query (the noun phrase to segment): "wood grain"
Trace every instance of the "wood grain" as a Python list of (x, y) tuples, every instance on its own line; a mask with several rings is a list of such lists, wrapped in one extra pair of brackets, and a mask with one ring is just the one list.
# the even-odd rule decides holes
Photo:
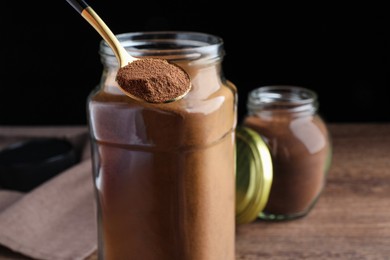
[[(285, 260), (292, 259), (390, 259), (390, 124), (330, 124), (329, 128), (331, 133), (333, 145), (333, 160), (328, 177), (326, 186), (316, 205), (309, 214), (302, 218), (294, 220), (281, 222), (267, 222), (259, 220), (255, 222), (237, 227), (236, 244), (236, 256), (237, 260), (262, 259)], [(0, 259), (30, 259), (13, 253), (5, 248), (0, 248)], [(87, 260), (97, 260), (96, 254), (92, 254)]]

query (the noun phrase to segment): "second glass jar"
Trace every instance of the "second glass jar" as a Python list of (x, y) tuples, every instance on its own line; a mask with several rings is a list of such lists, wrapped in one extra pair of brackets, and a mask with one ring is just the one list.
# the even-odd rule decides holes
[(317, 114), (318, 102), (316, 93), (308, 89), (297, 86), (265, 86), (252, 90), (249, 94), (247, 104), (248, 113), (243, 122), (243, 126), (255, 130), (267, 143), (272, 157), (273, 173), (273, 178), (268, 201), (259, 218), (269, 220), (281, 220), (292, 219), (306, 215), (312, 209), (320, 195), (326, 182), (326, 177), (331, 161), (331, 143), (329, 133), (325, 121)]

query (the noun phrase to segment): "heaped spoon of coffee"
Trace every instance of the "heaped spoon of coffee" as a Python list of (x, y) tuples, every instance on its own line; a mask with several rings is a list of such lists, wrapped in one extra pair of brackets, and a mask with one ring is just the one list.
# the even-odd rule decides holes
[(89, 22), (102, 37), (110, 47), (114, 53), (120, 66), (116, 78), (120, 89), (128, 96), (140, 102), (157, 103), (166, 103), (178, 100), (185, 96), (191, 88), (190, 76), (180, 67), (171, 63), (164, 59), (150, 58), (138, 58), (131, 56), (104, 22), (88, 4), (82, 0), (66, 0), (74, 9), (80, 13), (83, 18)]

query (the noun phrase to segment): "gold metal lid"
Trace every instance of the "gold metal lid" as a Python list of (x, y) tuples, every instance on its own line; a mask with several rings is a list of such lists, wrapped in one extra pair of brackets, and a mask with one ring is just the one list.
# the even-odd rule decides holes
[(252, 129), (242, 126), (241, 126), (236, 129), (236, 224), (243, 224), (251, 222), (256, 219), (267, 203), (272, 182), (272, 159), (268, 147), (260, 135)]

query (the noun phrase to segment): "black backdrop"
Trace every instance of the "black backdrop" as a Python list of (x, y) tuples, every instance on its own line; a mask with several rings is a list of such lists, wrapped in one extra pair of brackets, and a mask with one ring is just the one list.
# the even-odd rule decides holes
[[(236, 85), (239, 91), (239, 119), (246, 113), (245, 103), (248, 91), (263, 85), (278, 84), (300, 85), (318, 92), (320, 107), (319, 111), (327, 122), (390, 122), (389, 55), (389, 40), (390, 28), (386, 9), (372, 5), (354, 5), (343, 7), (338, 5), (288, 6), (277, 4), (270, 6), (253, 1), (253, 6), (247, 3), (234, 1), (218, 3), (197, 1), (122, 1), (116, 0), (96, 1), (90, 0), (90, 4), (115, 33), (138, 31), (171, 30), (200, 31), (217, 35), (224, 39), (226, 54), (223, 64), (224, 75)], [(101, 38), (87, 22), (63, 0), (47, 1), (6, 1), (0, 9), (1, 21), (1, 34), (0, 125), (77, 125), (86, 123), (85, 101), (89, 92), (98, 84), (102, 68), (97, 51)]]

